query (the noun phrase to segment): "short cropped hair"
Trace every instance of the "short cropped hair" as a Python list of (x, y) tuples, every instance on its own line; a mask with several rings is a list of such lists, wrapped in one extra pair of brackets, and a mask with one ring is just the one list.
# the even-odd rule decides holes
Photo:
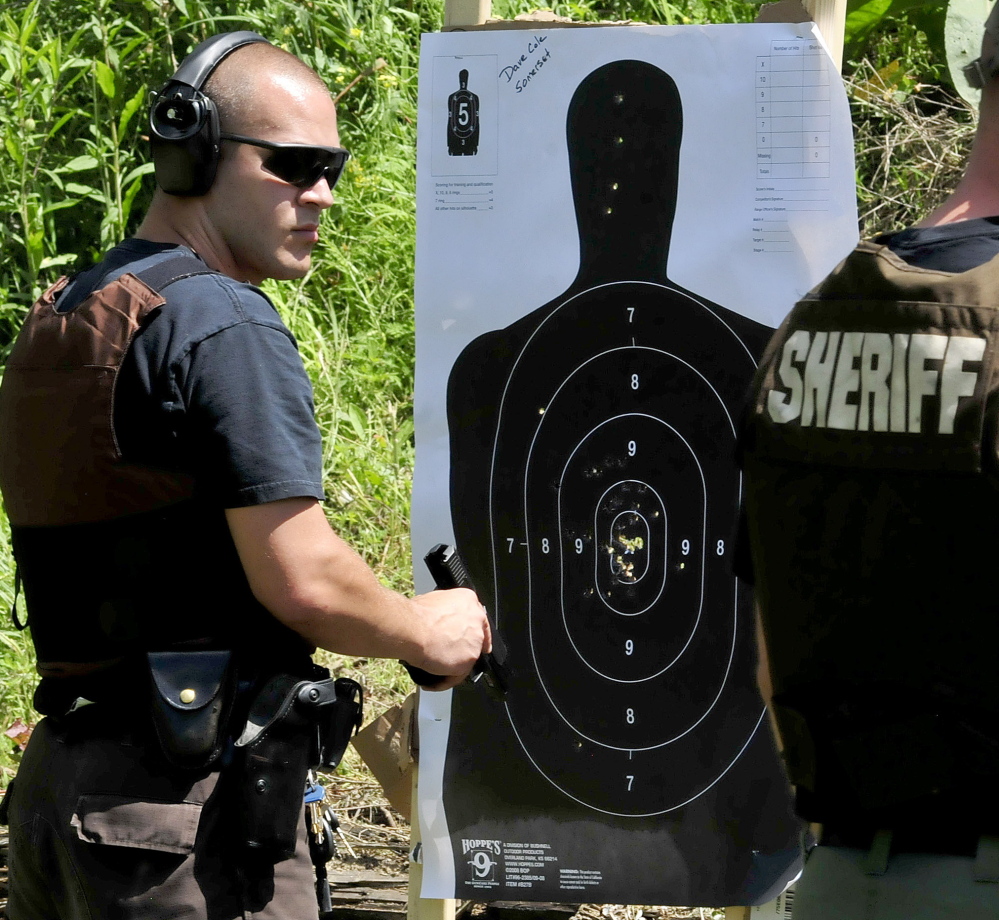
[(294, 55), (272, 44), (256, 42), (239, 48), (224, 59), (205, 83), (204, 91), (218, 109), (221, 131), (236, 133), (250, 132), (259, 125), (259, 83), (253, 76), (264, 73), (300, 80), (329, 94), (329, 88), (316, 72)]

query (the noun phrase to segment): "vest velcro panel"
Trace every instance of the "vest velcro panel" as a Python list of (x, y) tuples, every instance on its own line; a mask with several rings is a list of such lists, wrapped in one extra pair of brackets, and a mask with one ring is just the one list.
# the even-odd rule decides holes
[(182, 500), (191, 494), (193, 480), (122, 461), (113, 429), (113, 397), (118, 373), (131, 341), (145, 319), (166, 302), (161, 295), (132, 274), (126, 274), (93, 293), (69, 313), (59, 312), (56, 296), (65, 284), (64, 278), (51, 287), (33, 307), (19, 335), (5, 369), (0, 394), (0, 483), (8, 516), (15, 526), (51, 526), (91, 522), (151, 510)]

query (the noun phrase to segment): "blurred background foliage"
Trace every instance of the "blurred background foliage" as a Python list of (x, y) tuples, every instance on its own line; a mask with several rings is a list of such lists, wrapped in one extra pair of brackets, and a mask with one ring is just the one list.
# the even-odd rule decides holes
[[(354, 152), (308, 278), (265, 286), (298, 340), (315, 389), (318, 418), (325, 435), (328, 514), (334, 527), (359, 549), (386, 582), (403, 591), (411, 587), (408, 516), (413, 460), (413, 267), (415, 243), (415, 131), (419, 35), (441, 28), (444, 0), (157, 0), (20, 0), (0, 6), (0, 362), (29, 303), (60, 274), (84, 267), (135, 227), (151, 195), (145, 121), (149, 91), (163, 82), (193, 45), (214, 32), (246, 28), (259, 31), (315, 67), (337, 95), (342, 142)], [(906, 224), (933, 206), (957, 177), (975, 122), (974, 109), (958, 99), (946, 65), (944, 35), (945, 5), (907, 0), (850, 0), (844, 71), (851, 96), (857, 140), (858, 191), (864, 236)], [(736, 0), (573, 0), (552, 5), (555, 13), (583, 21), (628, 19), (659, 24), (753, 21), (761, 4)], [(30, 695), (34, 680), (26, 634), (15, 632), (5, 615), (0, 623), (0, 732), (19, 717), (31, 722)], [(337, 662), (349, 673), (360, 674), (379, 701), (392, 702), (408, 689), (401, 669), (391, 663)], [(14, 569), (5, 549), (0, 548), (0, 609), (10, 609)], [(493, 16), (506, 19), (535, 8), (524, 0), (493, 0)], [(9, 773), (16, 758), (0, 748), (0, 768)]]

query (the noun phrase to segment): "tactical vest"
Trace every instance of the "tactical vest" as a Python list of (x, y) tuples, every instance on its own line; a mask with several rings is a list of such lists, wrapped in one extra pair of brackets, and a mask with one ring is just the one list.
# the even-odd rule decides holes
[(311, 651), (304, 640), (273, 618), (253, 597), (231, 538), (222, 508), (203, 499), (190, 472), (132, 463), (120, 452), (113, 421), (117, 377), (134, 336), (167, 302), (162, 293), (174, 280), (208, 271), (204, 263), (188, 255), (163, 260), (140, 275), (126, 273), (99, 288), (102, 266), (77, 279), (67, 298), (59, 299), (68, 279), (62, 277), (33, 305), (14, 345), (0, 384), (0, 486), (12, 530), (12, 546), (24, 592), (40, 674), (45, 678), (90, 681), (91, 699), (100, 681), (96, 676), (149, 650), (231, 648), (246, 660), (299, 661)]
[(908, 266), (886, 248), (863, 242), (816, 290), (799, 302), (773, 338), (758, 370), (744, 438), (745, 494), (759, 607), (773, 688), (773, 707), (803, 817), (820, 821), (892, 813), (941, 796), (972, 802), (985, 823), (999, 822), (999, 595), (995, 575), (999, 553), (999, 446), (997, 435), (999, 258), (965, 273), (951, 274)]

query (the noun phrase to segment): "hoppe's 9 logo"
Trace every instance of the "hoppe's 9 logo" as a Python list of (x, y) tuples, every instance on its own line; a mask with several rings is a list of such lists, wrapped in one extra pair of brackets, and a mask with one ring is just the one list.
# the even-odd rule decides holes
[(498, 861), (492, 857), (501, 855), (502, 845), (501, 841), (495, 840), (474, 840), (462, 839), (463, 855), (471, 854), (471, 858), (467, 862), (474, 874), (474, 878), (481, 881), (493, 879), (495, 872)]

